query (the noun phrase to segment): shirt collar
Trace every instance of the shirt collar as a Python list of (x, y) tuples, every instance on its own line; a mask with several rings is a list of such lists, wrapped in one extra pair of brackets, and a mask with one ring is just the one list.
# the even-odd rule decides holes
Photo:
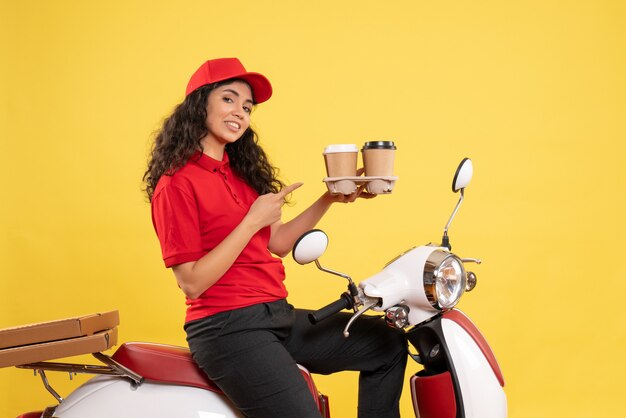
[(223, 155), (222, 161), (217, 160), (205, 154), (198, 150), (191, 158), (190, 160), (197, 164), (208, 171), (213, 172), (225, 169), (229, 164), (229, 160), (228, 155), (225, 151)]

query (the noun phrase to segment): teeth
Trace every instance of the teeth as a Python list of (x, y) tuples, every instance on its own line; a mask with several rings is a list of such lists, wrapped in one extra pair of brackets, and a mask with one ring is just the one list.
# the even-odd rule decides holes
[(237, 129), (241, 128), (240, 127), (240, 125), (234, 122), (226, 122), (228, 125), (233, 127)]

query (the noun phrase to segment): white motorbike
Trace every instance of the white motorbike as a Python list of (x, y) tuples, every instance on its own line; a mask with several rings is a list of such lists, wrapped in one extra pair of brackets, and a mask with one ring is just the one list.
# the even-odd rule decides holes
[(482, 263), (479, 259), (460, 257), (451, 252), (448, 230), (464, 198), (464, 191), (474, 174), (471, 159), (465, 158), (460, 164), (453, 178), (452, 190), (460, 193), (460, 198), (445, 228), (441, 244), (430, 244), (412, 248), (390, 261), (382, 271), (362, 281), (357, 287), (349, 276), (323, 267), (318, 259), (326, 250), (328, 238), (323, 231), (313, 230), (302, 236), (293, 248), (293, 257), (300, 265), (314, 262), (320, 270), (346, 278), (348, 282), (348, 290), (336, 301), (310, 315), (311, 322), (316, 323), (344, 309), (354, 309), (354, 314), (346, 325), (344, 335), (348, 337), (351, 324), (368, 310), (382, 312), (388, 325), (404, 331), (408, 341), (417, 349), (418, 354), (409, 354), (424, 369), (410, 378), (410, 385), (415, 415), (419, 418), (502, 418), (507, 416), (507, 404), (502, 373), (492, 351), (481, 333), (465, 314), (455, 308), (464, 292), (473, 290), (477, 281), (475, 273), (465, 270), (465, 263)]
[[(481, 263), (476, 259), (461, 258), (450, 252), (448, 229), (464, 197), (464, 190), (473, 175), (472, 160), (464, 159), (457, 170), (453, 182), (453, 191), (460, 191), (460, 198), (444, 230), (442, 245), (429, 244), (411, 249), (390, 261), (382, 271), (356, 285), (349, 276), (323, 267), (318, 260), (327, 248), (328, 238), (321, 230), (308, 231), (298, 240), (293, 250), (293, 257), (300, 264), (315, 262), (319, 269), (348, 279), (348, 291), (337, 301), (311, 314), (310, 321), (316, 323), (344, 309), (352, 309), (354, 314), (345, 327), (344, 334), (348, 339), (351, 324), (367, 311), (382, 312), (388, 325), (405, 331), (407, 339), (418, 352), (410, 356), (423, 366), (423, 370), (411, 377), (410, 384), (415, 414), (419, 418), (502, 418), (507, 416), (507, 405), (502, 374), (492, 351), (479, 331), (467, 317), (454, 307), (465, 291), (472, 290), (476, 284), (476, 275), (465, 270), (464, 263)], [(45, 387), (57, 399), (57, 404), (40, 411), (22, 414), (19, 418), (98, 418), (150, 416), (156, 418), (233, 418), (242, 416), (224, 395), (194, 363), (187, 348), (150, 343), (123, 343), (111, 357), (95, 351), (92, 355), (103, 364), (95, 365), (31, 361), (26, 364), (6, 363), (22, 368), (33, 369), (41, 378)], [(97, 374), (63, 399), (49, 384), (45, 371)], [(300, 368), (324, 418), (330, 418), (328, 397), (319, 393), (308, 371)], [(116, 332), (101, 332), (107, 348), (115, 344)], [(9, 350), (31, 350), (31, 346), (15, 347)], [(60, 342), (70, 347), (73, 341)], [(60, 339), (50, 336), (51, 341)]]

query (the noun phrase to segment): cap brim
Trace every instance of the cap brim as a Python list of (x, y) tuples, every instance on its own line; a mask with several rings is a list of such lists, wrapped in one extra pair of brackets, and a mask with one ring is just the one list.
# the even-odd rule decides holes
[(252, 90), (254, 98), (255, 103), (261, 103), (267, 101), (272, 95), (273, 90), (271, 84), (267, 78), (261, 74), (252, 72), (248, 72), (239, 76), (235, 76), (232, 78), (239, 78), (247, 82), (250, 86)]

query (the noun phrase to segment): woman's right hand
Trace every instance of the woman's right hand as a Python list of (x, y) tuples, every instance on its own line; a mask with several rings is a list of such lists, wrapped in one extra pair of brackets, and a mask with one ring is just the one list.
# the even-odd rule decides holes
[(303, 183), (295, 183), (284, 188), (280, 191), (276, 193), (270, 193), (259, 196), (251, 206), (246, 216), (247, 219), (258, 229), (268, 226), (273, 224), (281, 219), (281, 209), (287, 195), (303, 185)]
[(200, 259), (194, 262), (184, 263), (174, 266), (173, 270), (179, 285), (186, 295), (192, 299), (197, 298), (223, 276), (228, 270), (256, 232), (263, 227), (273, 224), (279, 220), (281, 215), (281, 209), (285, 196), (299, 187), (304, 183), (295, 183), (283, 189), (279, 192), (266, 194), (258, 197), (252, 205), (243, 221), (219, 244)]

